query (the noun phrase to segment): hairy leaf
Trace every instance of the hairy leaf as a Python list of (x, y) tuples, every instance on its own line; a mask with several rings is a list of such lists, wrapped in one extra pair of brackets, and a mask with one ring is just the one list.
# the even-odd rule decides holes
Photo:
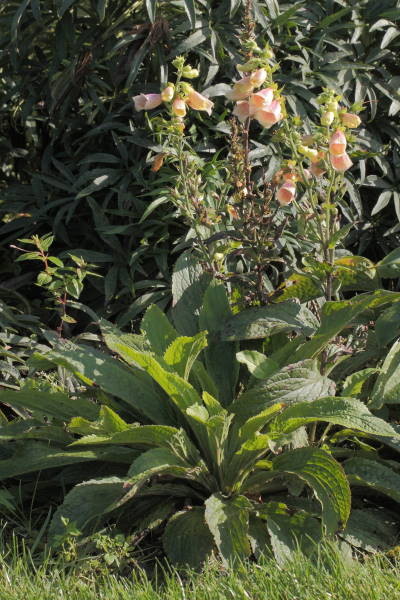
[(251, 549), (248, 537), (249, 525), (249, 511), (252, 506), (249, 500), (243, 496), (237, 496), (230, 498), (225, 498), (220, 494), (214, 494), (205, 501), (205, 518), (221, 557), (225, 565), (229, 565), (234, 561), (238, 559), (247, 557), (250, 553)]
[(163, 535), (163, 545), (167, 556), (174, 565), (181, 566), (187, 566), (194, 569), (199, 569), (211, 555), (214, 545), (213, 538), (206, 522), (204, 508), (200, 507), (193, 507), (189, 510), (178, 512), (169, 520)]

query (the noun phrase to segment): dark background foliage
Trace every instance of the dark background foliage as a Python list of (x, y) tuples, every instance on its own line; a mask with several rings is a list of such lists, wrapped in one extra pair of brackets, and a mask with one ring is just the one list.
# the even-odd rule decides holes
[[(168, 79), (171, 59), (179, 54), (189, 54), (190, 59), (202, 72), (197, 87), (216, 99), (216, 111), (210, 119), (195, 113), (190, 131), (201, 131), (201, 148), (210, 158), (217, 149), (227, 149), (225, 120), (229, 116), (223, 93), (235, 74), (235, 65), (239, 60), (237, 36), (243, 16), (242, 0), (151, 0), (131, 2), (124, 0), (4, 0), (0, 7), (0, 145), (2, 160), (0, 187), (1, 297), (24, 313), (30, 311), (52, 326), (50, 316), (44, 311), (34, 282), (40, 266), (34, 262), (14, 263), (18, 252), (9, 247), (20, 237), (53, 232), (56, 238), (54, 252), (61, 257), (71, 251), (98, 265), (102, 278), (91, 278), (80, 300), (98, 313), (117, 320), (124, 327), (153, 301), (166, 307), (170, 298), (170, 266), (178, 254), (173, 252), (186, 230), (165, 197), (165, 190), (174, 175), (172, 171), (150, 174), (150, 157), (158, 149), (147, 133), (144, 113), (134, 113), (131, 97), (141, 92), (156, 92)], [(349, 239), (350, 250), (377, 260), (399, 243), (400, 224), (399, 97), (400, 3), (393, 0), (329, 0), (294, 2), (263, 0), (254, 2), (257, 33), (272, 45), (281, 68), (276, 80), (284, 87), (290, 108), (306, 119), (314, 113), (313, 97), (328, 85), (340, 91), (348, 103), (365, 101), (359, 163), (349, 177), (349, 200), (348, 217), (359, 224)], [(255, 132), (252, 159), (271, 173), (277, 167), (268, 133)], [(158, 207), (148, 214), (149, 203), (159, 198)]]

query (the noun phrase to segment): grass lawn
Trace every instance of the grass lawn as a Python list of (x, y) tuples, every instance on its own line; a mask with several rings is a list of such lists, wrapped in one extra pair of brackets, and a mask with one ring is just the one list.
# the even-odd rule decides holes
[(281, 568), (271, 559), (266, 559), (259, 565), (252, 564), (238, 567), (231, 571), (222, 571), (216, 566), (210, 567), (202, 574), (181, 575), (175, 574), (164, 576), (162, 582), (150, 581), (142, 571), (133, 572), (131, 577), (120, 578), (70, 574), (58, 567), (40, 567), (34, 570), (27, 559), (0, 560), (0, 600), (127, 600), (313, 600), (400, 600), (400, 564), (394, 565), (387, 560), (374, 558), (361, 562), (341, 559), (336, 551), (330, 548), (323, 551), (313, 560), (298, 556)]

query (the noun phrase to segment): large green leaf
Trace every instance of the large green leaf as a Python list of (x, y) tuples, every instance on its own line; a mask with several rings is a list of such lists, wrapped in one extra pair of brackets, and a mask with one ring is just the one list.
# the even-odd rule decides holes
[(41, 442), (25, 442), (17, 446), (16, 450), (12, 457), (0, 461), (0, 479), (4, 479), (13, 477), (17, 477), (26, 473), (40, 471), (44, 469), (76, 464), (91, 461), (99, 461), (120, 463), (129, 465), (137, 455), (137, 451), (126, 448), (97, 448), (89, 450), (66, 450), (49, 447), (48, 444)]
[(223, 466), (224, 472), (223, 483), (223, 487), (227, 489), (231, 492), (240, 490), (241, 484), (250, 470), (254, 467), (255, 463), (264, 456), (269, 450), (269, 437), (266, 435), (255, 435), (251, 437), (241, 444), (240, 448), (233, 454), (228, 455)]
[(262, 511), (264, 518), (267, 518), (267, 525), (273, 551), (278, 564), (282, 565), (293, 557), (293, 554), (300, 548), (303, 552), (307, 553), (315, 549), (316, 544), (322, 539), (321, 523), (315, 518), (305, 512), (299, 512), (294, 514), (284, 505), (273, 502), (268, 504)]
[(376, 265), (377, 271), (380, 277), (385, 278), (398, 278), (400, 275), (400, 248), (398, 247), (388, 254)]
[(163, 545), (167, 556), (176, 566), (185, 566), (195, 569), (199, 569), (211, 555), (214, 545), (213, 538), (205, 520), (204, 508), (200, 507), (192, 507), (189, 510), (178, 512), (168, 521), (163, 537)]
[(351, 484), (363, 487), (371, 488), (371, 489), (382, 493), (399, 502), (400, 502), (400, 475), (389, 467), (376, 461), (368, 459), (355, 457), (349, 460), (344, 463), (344, 468)]
[(208, 273), (204, 273), (200, 264), (189, 252), (185, 252), (179, 257), (174, 266), (172, 278), (172, 288), (173, 302), (172, 315), (175, 326), (180, 334), (190, 336), (194, 335), (199, 332), (198, 318), (205, 291), (210, 283), (211, 277)]
[(256, 378), (261, 380), (266, 379), (279, 370), (279, 364), (257, 351), (253, 350), (244, 350), (236, 353), (237, 360), (247, 366), (251, 374)]
[(81, 397), (70, 397), (67, 393), (57, 391), (51, 392), (45, 392), (30, 390), (0, 390), (0, 403), (8, 404), (17, 408), (27, 409), (35, 415), (40, 416), (45, 415), (62, 420), (68, 420), (72, 417), (80, 415), (87, 418), (95, 418), (98, 414), (99, 409), (93, 402)]
[(352, 545), (365, 551), (374, 553), (385, 551), (395, 545), (397, 536), (396, 528), (394, 526), (393, 515), (382, 509), (352, 509), (345, 531), (340, 533), (340, 537)]
[(212, 282), (205, 292), (204, 299), (199, 318), (199, 327), (208, 331), (208, 346), (205, 352), (205, 360), (207, 371), (215, 383), (218, 390), (218, 398), (224, 406), (229, 405), (233, 400), (238, 374), (238, 364), (236, 358), (236, 354), (237, 348), (235, 343), (223, 341), (221, 342), (219, 336), (219, 331), (224, 322), (231, 317), (232, 313), (229, 305), (229, 300), (224, 285), (216, 282)]
[(162, 446), (167, 446), (173, 437), (178, 431), (176, 428), (158, 425), (143, 425), (141, 426), (129, 426), (126, 430), (106, 435), (96, 434), (91, 434), (83, 437), (70, 444), (71, 446), (90, 445), (132, 445), (136, 447), (140, 447), (153, 446), (157, 447)]
[(178, 334), (163, 311), (156, 305), (151, 305), (147, 310), (141, 322), (141, 331), (150, 344), (151, 351), (158, 355), (162, 356), (170, 344), (176, 339)]
[(371, 414), (367, 407), (361, 402), (353, 398), (329, 397), (325, 397), (310, 403), (306, 402), (300, 403), (290, 407), (277, 417), (271, 428), (276, 432), (289, 433), (305, 424), (318, 421), (323, 421), (357, 430), (374, 435), (386, 436), (390, 437), (396, 435), (395, 431), (389, 423)]
[(237, 496), (230, 498), (226, 498), (219, 494), (214, 494), (206, 500), (205, 519), (212, 534), (220, 555), (225, 565), (229, 565), (236, 560), (247, 557), (251, 551), (248, 535), (249, 529), (249, 512), (252, 507), (251, 503), (245, 496)]
[[(64, 347), (60, 347), (46, 354), (46, 358), (74, 373), (88, 385), (96, 384), (103, 390), (123, 400), (138, 413), (154, 422), (171, 424), (171, 416), (167, 409), (166, 403), (150, 377), (142, 370), (136, 367), (129, 369), (121, 362), (104, 353), (89, 347), (75, 345), (70, 343)], [(107, 338), (107, 343), (112, 350), (113, 345)], [(75, 413), (74, 417), (83, 413)]]
[(61, 518), (69, 519), (69, 522), (74, 523), (82, 533), (87, 533), (89, 525), (94, 521), (98, 522), (99, 518), (106, 512), (110, 506), (123, 496), (125, 492), (124, 488), (125, 480), (115, 477), (94, 480), (90, 480), (77, 485), (66, 495), (63, 502), (57, 509), (50, 524), (49, 535), (50, 540), (55, 541), (55, 536), (62, 534), (66, 530)]
[(242, 420), (259, 413), (276, 402), (283, 403), (289, 405), (303, 401), (306, 397), (308, 402), (312, 402), (320, 397), (333, 393), (336, 385), (327, 377), (320, 374), (316, 364), (313, 360), (307, 360), (294, 364), (290, 364), (268, 378), (243, 393), (232, 405), (231, 410), (237, 414)]
[(301, 346), (294, 354), (292, 358), (292, 362), (314, 357), (318, 355), (334, 337), (338, 335), (346, 326), (350, 325), (353, 319), (366, 310), (378, 307), (389, 302), (398, 302), (400, 299), (400, 293), (378, 290), (372, 293), (362, 294), (349, 300), (330, 302), (326, 302), (323, 307), (321, 317), (321, 324), (319, 328), (312, 337), (312, 339)]
[(144, 369), (164, 391), (179, 409), (183, 412), (193, 404), (201, 404), (201, 399), (197, 392), (190, 383), (178, 375), (164, 368), (162, 359), (157, 358), (148, 353), (144, 353), (135, 351), (131, 348), (117, 341), (113, 342), (113, 349), (126, 361), (131, 365), (138, 365)]
[(165, 352), (163, 357), (165, 362), (172, 367), (178, 374), (186, 380), (188, 380), (193, 366), (198, 356), (207, 345), (207, 332), (201, 332), (192, 337), (179, 337), (172, 342)]
[(68, 444), (73, 441), (73, 437), (65, 431), (63, 427), (49, 424), (36, 419), (15, 419), (4, 425), (0, 426), (0, 442), (5, 441), (25, 439), (32, 439), (41, 440), (49, 442), (55, 442), (59, 444)]
[(294, 555), (292, 554), (300, 549), (307, 554), (313, 551), (318, 543), (322, 538), (322, 531), (321, 522), (302, 508), (297, 512), (294, 512), (292, 504), (288, 502), (288, 505), (283, 502), (272, 501), (259, 506), (257, 513), (267, 527), (268, 535), (273, 552), (278, 563), (282, 565)]
[(384, 346), (386, 345), (394, 339), (400, 336), (400, 303), (395, 303), (380, 314), (375, 324), (375, 331), (376, 337), (379, 343)]
[(369, 406), (374, 409), (379, 409), (385, 404), (396, 404), (400, 403), (400, 341), (398, 340), (392, 346), (382, 366), (372, 391)]
[(312, 313), (307, 309), (296, 302), (289, 301), (275, 305), (268, 305), (264, 307), (258, 307), (247, 309), (230, 318), (226, 323), (221, 326), (221, 339), (231, 341), (238, 340), (266, 338), (266, 336), (280, 332), (298, 331), (307, 335), (311, 335), (318, 326), (318, 322)]
[(344, 528), (350, 513), (351, 498), (349, 485), (345, 474), (340, 464), (325, 451), (317, 448), (307, 447), (286, 452), (272, 460), (273, 471), (281, 473), (287, 473), (295, 475), (303, 480), (312, 488), (322, 507), (322, 521), (328, 533), (333, 533)]

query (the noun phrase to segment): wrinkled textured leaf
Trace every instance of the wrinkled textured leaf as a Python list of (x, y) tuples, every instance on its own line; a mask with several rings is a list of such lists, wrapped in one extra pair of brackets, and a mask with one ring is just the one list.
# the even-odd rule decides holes
[(214, 545), (213, 538), (205, 520), (204, 508), (200, 507), (192, 507), (190, 510), (178, 512), (168, 521), (163, 537), (163, 545), (167, 556), (174, 565), (181, 566), (187, 566), (194, 569), (199, 569), (211, 555)]
[(305, 424), (317, 421), (323, 421), (357, 430), (374, 435), (387, 436), (389, 437), (395, 435), (395, 431), (391, 425), (385, 421), (371, 414), (367, 407), (361, 402), (353, 398), (329, 397), (325, 397), (310, 403), (306, 402), (300, 403), (290, 407), (277, 417), (273, 425), (275, 431), (280, 431), (284, 433), (288, 433)]
[(238, 559), (247, 557), (250, 553), (251, 549), (248, 537), (249, 525), (249, 511), (251, 508), (251, 504), (249, 500), (243, 496), (238, 496), (230, 498), (225, 498), (219, 494), (214, 494), (205, 501), (205, 518), (221, 557), (225, 565), (229, 565), (233, 562)]
[(243, 393), (233, 404), (231, 408), (241, 419), (256, 415), (275, 402), (291, 404), (306, 400), (310, 402), (334, 392), (335, 384), (327, 377), (320, 374), (314, 361), (306, 360), (286, 367)]
[(362, 458), (354, 458), (344, 462), (344, 469), (352, 484), (370, 488), (382, 493), (399, 502), (400, 502), (400, 475), (387, 466), (376, 461)]
[(287, 302), (274, 305), (270, 305), (263, 307), (257, 307), (248, 309), (230, 318), (221, 328), (221, 339), (231, 341), (235, 340), (254, 339), (259, 339), (280, 332), (298, 331), (308, 335), (312, 334), (318, 326), (318, 322), (312, 313), (298, 303), (292, 302)]
[(298, 476), (311, 487), (322, 506), (322, 521), (328, 533), (333, 533), (344, 528), (349, 517), (351, 505), (351, 498), (349, 485), (343, 469), (340, 464), (331, 457), (325, 450), (311, 448), (301, 448), (287, 452), (279, 456), (272, 461), (273, 471), (290, 473)]
[(66, 495), (63, 502), (57, 509), (52, 519), (49, 530), (49, 536), (50, 540), (54, 541), (55, 536), (62, 534), (65, 530), (65, 526), (62, 522), (61, 517), (67, 518), (70, 522), (75, 524), (82, 533), (87, 533), (89, 525), (103, 515), (113, 503), (125, 494), (124, 486), (125, 480), (115, 477), (109, 478), (94, 480), (90, 480), (77, 485)]

